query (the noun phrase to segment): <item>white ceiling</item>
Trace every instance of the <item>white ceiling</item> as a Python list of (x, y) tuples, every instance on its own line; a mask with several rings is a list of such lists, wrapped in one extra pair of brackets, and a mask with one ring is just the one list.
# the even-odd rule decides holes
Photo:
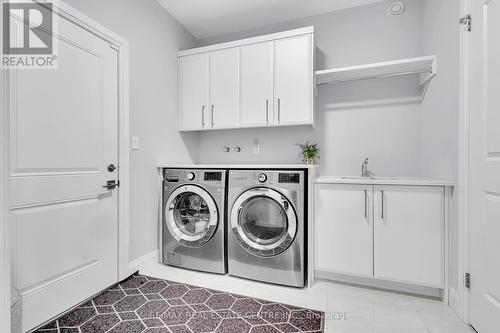
[(381, 1), (383, 0), (157, 0), (161, 5), (197, 38), (204, 38), (257, 28), (288, 20), (320, 14)]

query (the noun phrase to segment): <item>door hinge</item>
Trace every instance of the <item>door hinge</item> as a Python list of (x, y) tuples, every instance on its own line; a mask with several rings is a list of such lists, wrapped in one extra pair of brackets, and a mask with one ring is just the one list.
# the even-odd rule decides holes
[(471, 281), (470, 273), (465, 273), (465, 279), (464, 284), (465, 282), (465, 287), (468, 289), (470, 289)]
[(470, 32), (472, 28), (472, 19), (470, 14), (467, 14), (465, 15), (459, 19), (459, 24), (464, 25), (466, 30), (466, 31)]

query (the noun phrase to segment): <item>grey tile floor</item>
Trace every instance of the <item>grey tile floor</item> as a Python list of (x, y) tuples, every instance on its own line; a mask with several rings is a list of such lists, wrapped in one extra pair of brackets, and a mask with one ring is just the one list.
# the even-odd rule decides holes
[(269, 300), (322, 311), (326, 313), (325, 326), (325, 332), (330, 333), (464, 333), (475, 333), (472, 329), (458, 318), (451, 308), (441, 301), (409, 295), (345, 285), (326, 281), (318, 281), (310, 288), (300, 289), (277, 286), (231, 277), (185, 270), (155, 263), (147, 265), (141, 270), (143, 274), (183, 281), (186, 283), (228, 292), (242, 294), (257, 298), (263, 298)]

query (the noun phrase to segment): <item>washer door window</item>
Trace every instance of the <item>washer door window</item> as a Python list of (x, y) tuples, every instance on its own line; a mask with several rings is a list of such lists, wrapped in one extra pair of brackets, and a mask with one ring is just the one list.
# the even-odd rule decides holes
[(208, 192), (197, 186), (191, 185), (182, 186), (173, 191), (166, 204), (165, 211), (166, 225), (171, 235), (181, 244), (188, 247), (200, 247), (207, 243), (212, 237), (216, 231), (219, 219), (218, 211), (215, 202)]
[(235, 202), (231, 214), (231, 228), (237, 241), (243, 249), (252, 254), (261, 257), (268, 257), (277, 255), (283, 252), (290, 246), (294, 239), (297, 229), (297, 218), (293, 207), (289, 201), (277, 191), (266, 188), (255, 188), (244, 192)]

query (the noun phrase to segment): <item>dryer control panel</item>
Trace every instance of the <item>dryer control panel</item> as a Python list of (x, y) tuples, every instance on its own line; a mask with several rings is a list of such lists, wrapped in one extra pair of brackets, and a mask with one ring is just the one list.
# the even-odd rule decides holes
[(232, 187), (240, 187), (265, 185), (272, 186), (294, 190), (304, 190), (305, 178), (305, 172), (301, 170), (231, 170), (229, 176), (229, 181)]

